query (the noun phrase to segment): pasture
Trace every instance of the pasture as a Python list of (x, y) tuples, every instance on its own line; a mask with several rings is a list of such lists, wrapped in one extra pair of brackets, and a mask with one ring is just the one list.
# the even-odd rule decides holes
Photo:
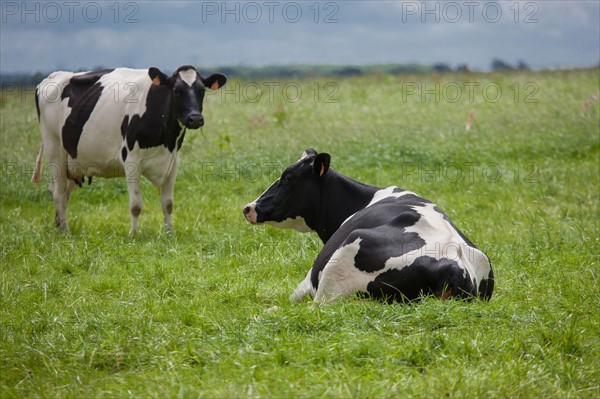
[[(124, 179), (96, 179), (73, 192), (67, 213), (71, 234), (59, 234), (53, 225), (53, 205), (46, 188), (50, 173), (45, 167), (41, 185), (29, 183), (40, 141), (32, 91), (4, 91), (0, 105), (1, 164), (0, 396), (4, 398), (225, 397), (498, 397), (591, 398), (600, 396), (600, 289), (599, 284), (600, 104), (584, 104), (592, 96), (600, 96), (600, 70), (432, 75), (376, 75), (341, 79), (309, 78), (292, 81), (239, 81), (233, 76), (222, 90), (206, 97), (204, 129), (186, 133), (175, 190), (174, 235), (164, 234), (158, 192), (145, 180), (142, 186), (144, 205), (136, 240), (129, 237), (128, 198)], [(389, 305), (357, 298), (317, 307), (310, 302), (292, 305), (287, 299), (306, 274), (321, 246), (318, 236), (249, 225), (241, 214), (244, 204), (253, 200), (308, 146), (332, 154), (332, 167), (359, 181), (379, 186), (398, 185), (437, 203), (491, 260), (497, 282), (490, 302), (427, 299), (413, 305)], [(471, 110), (475, 112), (470, 130), (464, 128)]]

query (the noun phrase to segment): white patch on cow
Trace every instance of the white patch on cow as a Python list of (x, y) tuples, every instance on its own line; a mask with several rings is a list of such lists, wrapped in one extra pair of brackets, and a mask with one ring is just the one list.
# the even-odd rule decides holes
[(315, 154), (310, 154), (305, 151), (302, 154), (302, 155), (299, 161), (300, 161), (312, 155), (313, 155)]
[(163, 147), (150, 147), (152, 148), (139, 149), (139, 155), (142, 161), (144, 173), (144, 176), (156, 186), (161, 187), (170, 176), (177, 171), (178, 159), (178, 151), (170, 152)]
[(195, 70), (191, 69), (187, 69), (187, 70), (180, 71), (179, 74), (180, 78), (189, 86), (191, 87), (196, 80), (197, 78), (197, 74)]
[(288, 218), (280, 222), (270, 221), (266, 221), (265, 223), (272, 226), (279, 228), (286, 229), (292, 229), (301, 232), (310, 232), (314, 231), (308, 226), (303, 218), (298, 216), (294, 218)]
[(319, 285), (314, 300), (321, 303), (334, 300), (338, 297), (347, 297), (359, 291), (366, 291), (368, 284), (376, 277), (377, 273), (369, 273), (362, 271), (355, 267), (354, 260), (360, 249), (361, 238), (357, 238), (354, 242), (345, 245), (337, 249), (331, 257), (319, 276)]
[(398, 187), (394, 186), (391, 186), (377, 191), (370, 202), (367, 206), (368, 207), (384, 199), (389, 198), (398, 198), (405, 195), (417, 195), (410, 191), (406, 191), (406, 190), (398, 192), (394, 192), (394, 190), (398, 190)]

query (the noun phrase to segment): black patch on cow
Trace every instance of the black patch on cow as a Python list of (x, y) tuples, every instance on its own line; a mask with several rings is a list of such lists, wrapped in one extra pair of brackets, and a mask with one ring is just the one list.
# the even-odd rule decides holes
[(494, 279), (493, 271), (490, 264), (490, 271), (488, 277), (483, 279), (480, 283), (478, 289), (478, 294), (481, 299), (486, 300), (490, 300), (492, 295), (493, 290), (495, 281)]
[(67, 118), (63, 127), (62, 133), (63, 145), (66, 150), (73, 159), (77, 159), (77, 149), (84, 125), (88, 120), (96, 105), (101, 95), (103, 88), (100, 84), (96, 84), (86, 91), (84, 96), (74, 106), (70, 114)]
[(61, 100), (68, 97), (68, 105), (71, 109), (71, 112), (67, 118), (63, 127), (62, 131), (63, 147), (74, 160), (77, 156), (77, 147), (84, 127), (95, 107), (103, 91), (103, 86), (98, 81), (102, 76), (113, 71), (113, 69), (105, 69), (98, 71), (91, 72), (81, 75), (72, 77), (67, 85), (61, 93)]
[(127, 134), (127, 130), (129, 121), (129, 115), (126, 115), (123, 120), (121, 126), (121, 134), (123, 138), (124, 140)]
[(76, 104), (89, 88), (96, 84), (101, 77), (115, 70), (113, 69), (104, 69), (102, 70), (94, 71), (90, 72), (70, 78), (69, 83), (66, 85), (61, 94), (61, 100), (69, 98), (68, 106), (72, 108)]
[(185, 134), (185, 130), (181, 135), (177, 141), (177, 150), (179, 151), (183, 143), (183, 141)]
[(146, 110), (142, 116), (136, 114), (130, 117), (126, 115), (121, 126), (121, 132), (126, 140), (128, 150), (132, 151), (137, 141), (140, 148), (150, 148), (164, 145), (172, 152), (176, 147), (179, 148), (183, 140), (184, 132), (178, 142), (177, 138), (181, 130), (181, 128), (175, 119), (171, 120), (167, 120), (171, 98), (171, 89), (165, 85), (152, 85), (149, 90), (146, 101)]
[(406, 232), (404, 228), (414, 225), (422, 215), (413, 210), (407, 210), (398, 215), (387, 224), (370, 229), (358, 230), (349, 235), (346, 243), (354, 242), (357, 238), (361, 238), (359, 250), (354, 260), (356, 268), (362, 271), (369, 272), (374, 272), (383, 269), (387, 260), (393, 257), (399, 257), (423, 247), (426, 243), (416, 232)]
[(121, 156), (124, 163), (125, 162), (128, 154), (128, 152), (126, 147), (123, 147), (121, 152)]
[(437, 259), (427, 256), (420, 256), (412, 264), (401, 269), (391, 269), (379, 275), (367, 285), (367, 291), (371, 296), (391, 302), (398, 301), (413, 301), (425, 296), (434, 295), (440, 297), (449, 289), (452, 297), (468, 298), (475, 294), (475, 287), (464, 270), (459, 267), (456, 261), (446, 258)]

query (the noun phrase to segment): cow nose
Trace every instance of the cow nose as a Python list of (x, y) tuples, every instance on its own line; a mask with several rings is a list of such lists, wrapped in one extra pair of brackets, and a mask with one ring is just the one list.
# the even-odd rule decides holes
[(204, 123), (204, 119), (203, 116), (199, 113), (193, 113), (188, 116), (185, 123), (189, 128), (194, 129), (201, 127)]
[(253, 224), (257, 223), (257, 215), (254, 204), (247, 204), (243, 210), (243, 213), (245, 217), (249, 222)]

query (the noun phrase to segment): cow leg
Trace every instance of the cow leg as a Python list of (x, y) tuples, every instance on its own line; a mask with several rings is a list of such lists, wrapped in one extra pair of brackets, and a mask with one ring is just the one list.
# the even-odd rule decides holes
[(66, 216), (67, 203), (70, 195), (69, 183), (67, 177), (67, 154), (60, 148), (60, 144), (50, 143), (46, 143), (45, 146), (47, 149), (47, 166), (51, 172), (51, 180), (49, 188), (52, 196), (55, 210), (55, 225), (61, 232), (69, 232)]
[(137, 167), (125, 167), (127, 185), (129, 197), (129, 204), (131, 223), (131, 232), (132, 237), (136, 237), (137, 231), (138, 219), (143, 207), (140, 185), (140, 181), (141, 175)]
[(348, 297), (359, 290), (354, 289), (345, 282), (343, 278), (335, 277), (330, 273), (327, 275), (323, 274), (319, 281), (319, 286), (314, 297), (314, 302), (322, 304), (335, 301), (336, 300), (343, 297)]
[(163, 214), (164, 214), (165, 228), (166, 232), (173, 232), (172, 215), (174, 204), (173, 196), (174, 188), (176, 177), (178, 164), (177, 155), (175, 155), (175, 159), (173, 161), (173, 165), (169, 175), (167, 177), (161, 188), (161, 199)]
[(42, 141), (38, 155), (36, 159), (34, 172), (32, 176), (31, 182), (36, 184), (39, 183), (40, 179), (42, 164), (44, 150), (43, 141)]
[(70, 192), (69, 193), (68, 183), (67, 179), (65, 174), (65, 176), (57, 176), (54, 182), (52, 190), (52, 195), (54, 203), (55, 211), (55, 226), (59, 228), (59, 230), (64, 232), (68, 232), (69, 230), (66, 218), (66, 212), (67, 204)]
[(70, 199), (70, 197), (75, 186), (75, 181), (70, 179), (68, 179), (67, 182), (66, 202), (67, 203), (68, 203)]
[(355, 259), (360, 247), (360, 238), (353, 240), (349, 237), (344, 245), (334, 252), (320, 274), (318, 287), (313, 300), (318, 303), (324, 303), (333, 301), (342, 297), (348, 297), (358, 292), (366, 292), (368, 283), (372, 280), (372, 275), (358, 269), (355, 265)]
[(290, 299), (291, 302), (299, 302), (308, 296), (314, 297), (316, 291), (312, 285), (311, 281), (312, 267), (308, 273), (305, 279), (299, 285), (291, 296)]
[(435, 296), (440, 299), (443, 300), (447, 300), (451, 298), (452, 296), (452, 288), (446, 285), (445, 285), (441, 291), (439, 291), (435, 292)]

